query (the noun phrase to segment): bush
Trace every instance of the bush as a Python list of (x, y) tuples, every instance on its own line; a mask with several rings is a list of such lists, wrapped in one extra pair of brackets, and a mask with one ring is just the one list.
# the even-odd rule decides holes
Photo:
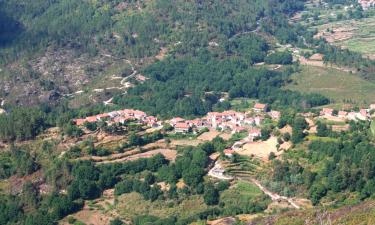
[(123, 221), (118, 218), (115, 219), (110, 221), (110, 225), (123, 225), (124, 223), (125, 222), (121, 222)]
[(70, 224), (74, 224), (76, 221), (77, 220), (73, 217), (69, 216), (68, 219), (68, 223)]

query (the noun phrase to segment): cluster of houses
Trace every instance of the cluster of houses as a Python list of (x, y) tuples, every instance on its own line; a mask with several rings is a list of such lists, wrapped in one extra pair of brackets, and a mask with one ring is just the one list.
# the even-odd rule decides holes
[(205, 128), (212, 129), (227, 130), (236, 133), (244, 131), (249, 131), (249, 136), (253, 138), (261, 136), (261, 131), (258, 127), (264, 119), (264, 115), (267, 114), (273, 119), (276, 120), (280, 119), (281, 113), (277, 111), (273, 111), (267, 112), (268, 106), (264, 104), (256, 103), (253, 109), (253, 112), (258, 113), (254, 116), (248, 113), (238, 112), (234, 111), (214, 112), (209, 112), (205, 117), (192, 120), (186, 120), (182, 118), (178, 117), (174, 118), (169, 121), (169, 124), (174, 127), (176, 133), (186, 133), (195, 130), (195, 129), (200, 130)]
[(358, 111), (353, 111), (349, 112), (341, 110), (336, 112), (334, 109), (330, 108), (323, 108), (320, 112), (320, 116), (324, 117), (328, 119), (336, 118), (344, 120), (355, 120), (353, 121), (362, 120), (370, 120), (371, 118), (371, 111), (375, 110), (375, 104), (371, 104), (368, 109), (361, 109)]
[(145, 112), (137, 110), (129, 109), (123, 109), (125, 110), (120, 110), (107, 113), (100, 114), (80, 119), (75, 119), (74, 122), (77, 126), (81, 126), (85, 124), (86, 123), (95, 123), (100, 121), (104, 121), (108, 124), (110, 125), (116, 123), (124, 123), (127, 121), (136, 121), (142, 124), (146, 125), (150, 127), (159, 127), (161, 124), (156, 117), (152, 116), (148, 116)]
[(370, 8), (375, 7), (375, 0), (358, 0), (358, 3), (362, 6), (363, 10), (368, 10)]
[[(277, 111), (268, 111), (268, 106), (265, 104), (256, 103), (251, 113), (238, 112), (234, 111), (214, 112), (210, 112), (204, 117), (191, 120), (187, 120), (183, 118), (177, 117), (165, 122), (170, 124), (174, 129), (176, 133), (186, 133), (194, 131), (198, 131), (204, 129), (209, 129), (230, 131), (233, 133), (238, 133), (246, 130), (249, 134), (249, 138), (253, 139), (261, 136), (261, 130), (258, 128), (264, 119), (265, 115), (269, 115), (272, 119), (277, 120), (281, 117), (281, 113)], [(136, 121), (141, 124), (151, 127), (160, 127), (163, 121), (159, 121), (155, 116), (148, 116), (145, 112), (131, 109), (123, 109), (125, 110), (120, 110), (96, 115), (74, 120), (74, 122), (77, 126), (81, 126), (87, 123), (95, 123), (101, 121), (103, 121), (110, 125), (116, 123), (124, 124), (127, 121)]]

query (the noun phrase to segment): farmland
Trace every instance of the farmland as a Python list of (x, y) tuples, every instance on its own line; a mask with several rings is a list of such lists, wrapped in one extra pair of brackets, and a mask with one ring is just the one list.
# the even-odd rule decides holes
[(337, 103), (345, 103), (343, 102), (359, 104), (368, 103), (372, 102), (375, 97), (375, 83), (365, 80), (354, 74), (337, 70), (332, 68), (326, 68), (310, 66), (302, 66), (301, 71), (293, 75), (292, 78), (293, 82), (287, 86), (287, 89), (307, 93), (319, 93), (324, 95)]

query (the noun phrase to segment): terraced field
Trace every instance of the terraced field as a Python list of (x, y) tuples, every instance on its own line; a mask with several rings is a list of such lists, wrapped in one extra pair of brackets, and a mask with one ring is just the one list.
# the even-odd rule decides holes
[(323, 37), (327, 38), (327, 41), (339, 46), (341, 46), (349, 49), (355, 51), (368, 55), (375, 58), (375, 16), (371, 16), (371, 17), (359, 20), (348, 20), (333, 22), (322, 25), (316, 27), (319, 31), (324, 33)]

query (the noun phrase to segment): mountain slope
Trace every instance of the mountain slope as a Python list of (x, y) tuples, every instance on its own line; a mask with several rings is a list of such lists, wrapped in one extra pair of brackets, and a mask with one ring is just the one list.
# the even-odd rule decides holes
[[(94, 1), (55, 0), (47, 1), (11, 1), (0, 1), (0, 6), (3, 16), (0, 22), (1, 69), (0, 74), (0, 97), (5, 98), (12, 104), (37, 104), (41, 102), (52, 102), (72, 93), (83, 91), (87, 94), (79, 97), (82, 101), (95, 102), (108, 99), (115, 93), (122, 93), (127, 88), (119, 84), (117, 77), (125, 76), (129, 74), (117, 65), (129, 59), (135, 68), (141, 69), (155, 61), (154, 57), (167, 54), (176, 56), (195, 55), (200, 51), (214, 45), (224, 43), (232, 37), (258, 29), (267, 27), (267, 32), (277, 36), (284, 42), (294, 36), (283, 17), (303, 8), (303, 1), (278, 1), (238, 0), (230, 2), (216, 0), (208, 1), (176, 1), (172, 2), (164, 0), (132, 1), (120, 1), (116, 0)], [(93, 89), (104, 89), (98, 84), (113, 79), (104, 87), (111, 88), (103, 93), (93, 92)], [(120, 70), (113, 74), (111, 69)]]

